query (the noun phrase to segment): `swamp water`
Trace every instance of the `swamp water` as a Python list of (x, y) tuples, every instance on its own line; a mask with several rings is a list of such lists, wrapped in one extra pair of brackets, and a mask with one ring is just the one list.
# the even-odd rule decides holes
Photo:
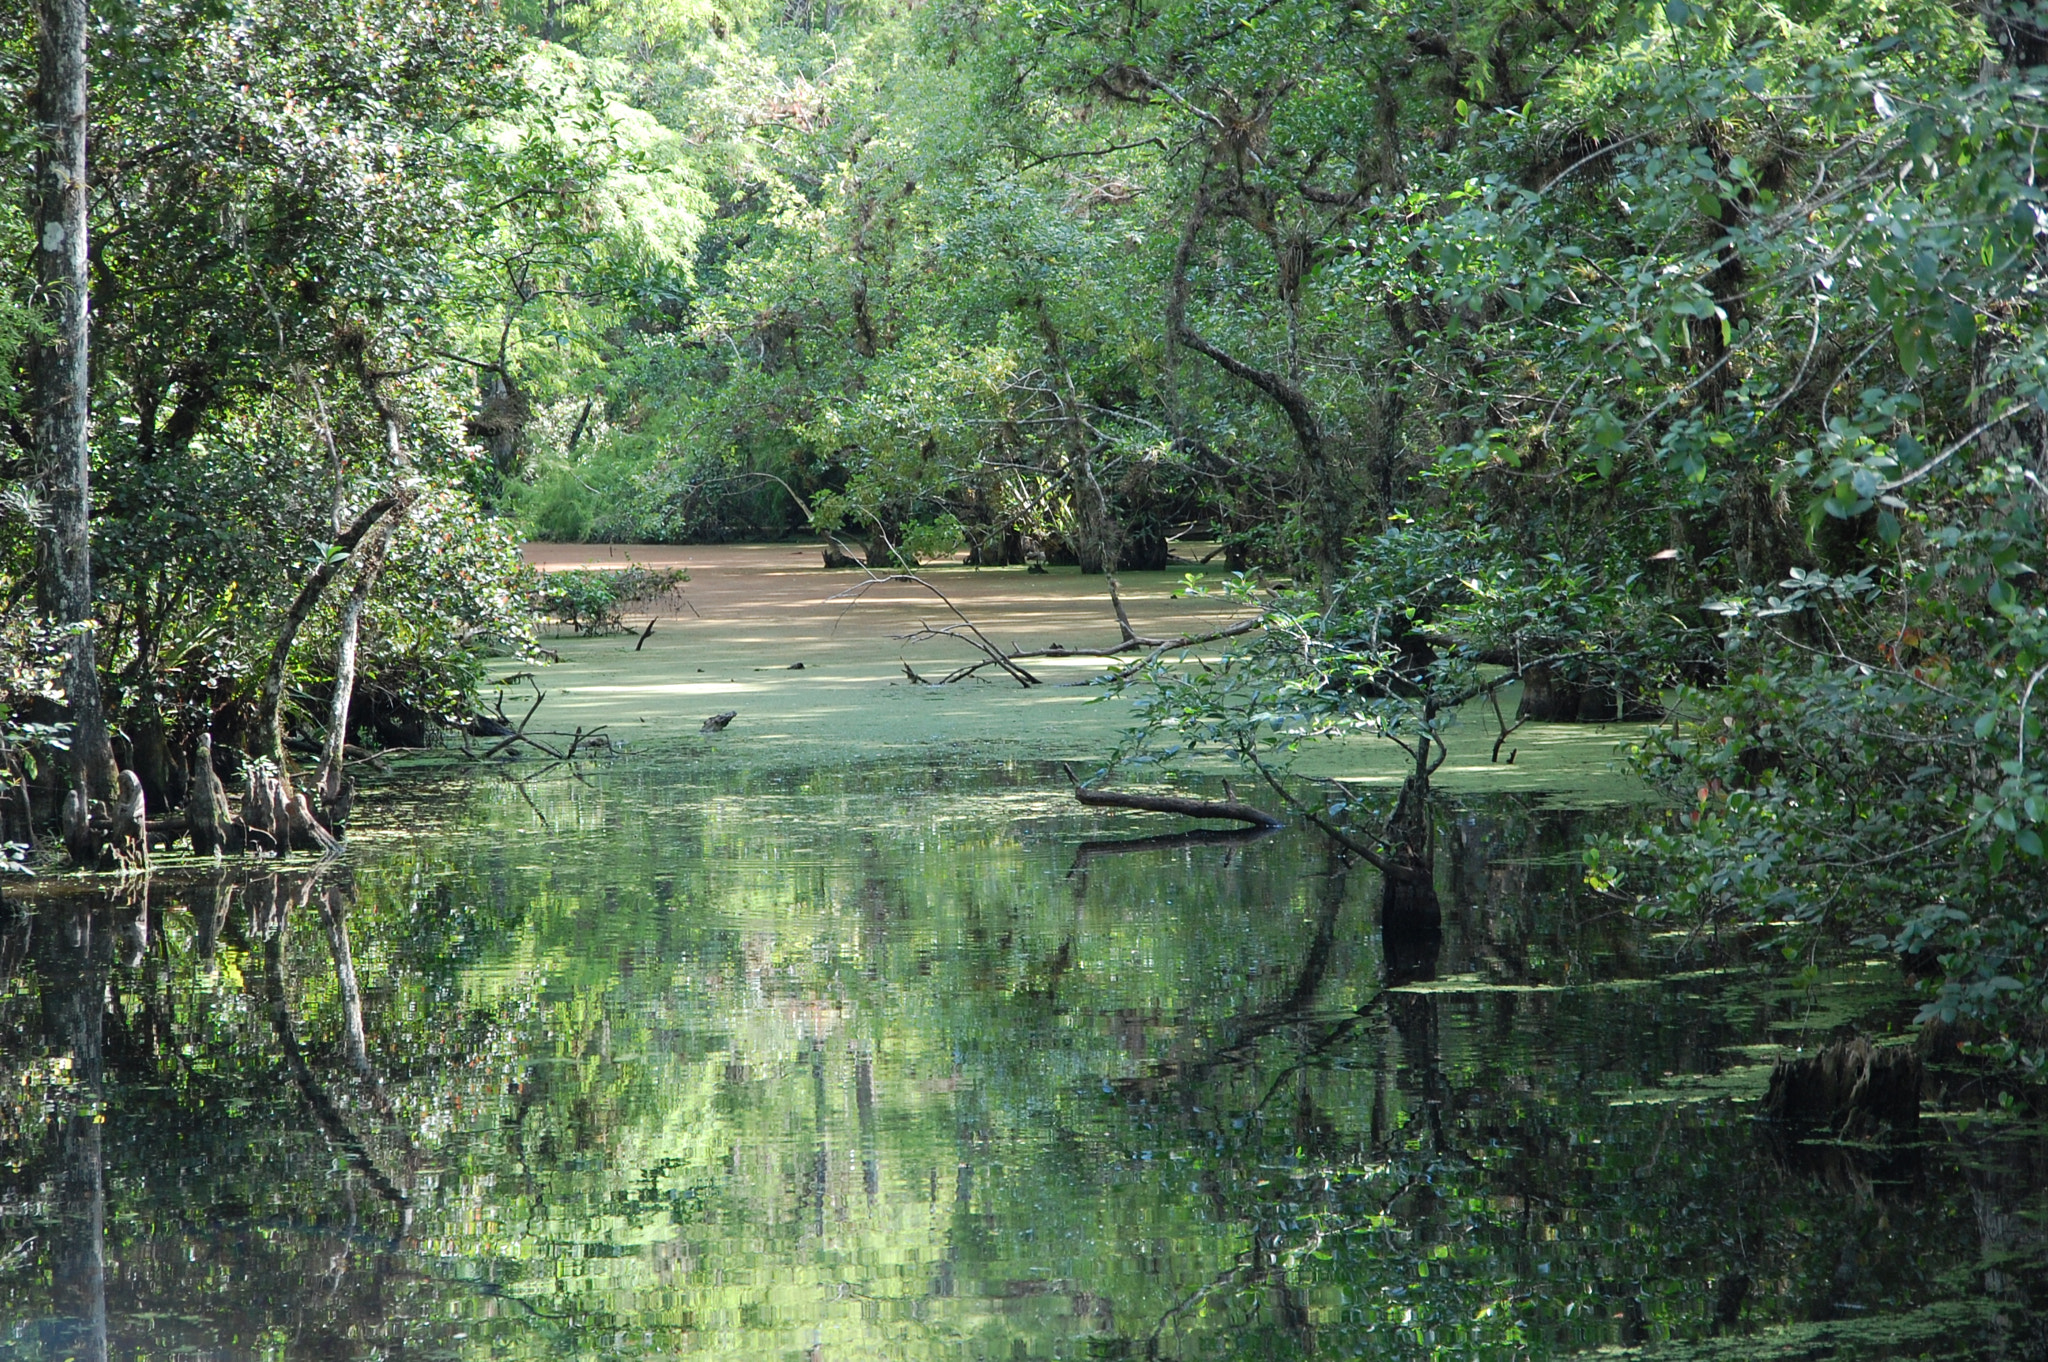
[(102, 892), (46, 892), (0, 916), (0, 1357), (696, 1357), (729, 1359), (1542, 1357), (1649, 1343), (1664, 1357), (2039, 1357), (2047, 1145), (2019, 1119), (1927, 1112), (1911, 1148), (1785, 1150), (1754, 1116), (1771, 1059), (1855, 1024), (1895, 1032), (1911, 1011), (1888, 967), (1849, 965), (1792, 981), (1733, 943), (1712, 954), (1642, 928), (1576, 888), (1577, 848), (1604, 816), (1502, 795), (1457, 800), (1437, 810), (1441, 937), (1382, 941), (1375, 874), (1334, 860), (1316, 835), (1151, 837), (1166, 821), (1080, 812), (1045, 765), (918, 763), (757, 772), (642, 753), (569, 774), (447, 785), (325, 871), (304, 860), (167, 873)]

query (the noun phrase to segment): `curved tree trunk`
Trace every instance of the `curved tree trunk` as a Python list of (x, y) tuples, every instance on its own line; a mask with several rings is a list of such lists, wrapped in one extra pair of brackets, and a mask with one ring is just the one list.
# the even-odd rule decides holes
[(342, 816), (336, 813), (343, 803), (345, 748), (357, 668), (357, 653), (363, 612), (383, 565), (384, 553), (392, 534), (389, 520), (378, 530), (364, 551), (348, 600), (343, 607), (339, 626), (334, 693), (331, 702), (328, 729), (316, 780), (317, 795), (322, 809), (337, 835)]
[(1188, 275), (1193, 251), (1209, 212), (1208, 199), (1199, 191), (1173, 260), (1167, 303), (1166, 328), (1169, 346), (1188, 348), (1208, 358), (1225, 372), (1258, 391), (1281, 409), (1301, 455), (1303, 515), (1310, 533), (1309, 554), (1326, 601), (1338, 579), (1345, 537), (1355, 517), (1320, 415), (1308, 394), (1288, 377), (1245, 362), (1209, 342), (1187, 324), (1186, 313), (1189, 292)]
[(385, 495), (366, 507), (335, 541), (334, 552), (312, 572), (285, 614), (260, 691), (255, 755), (271, 759), (283, 770), (285, 756), (282, 701), (290, 654), (298, 632), (334, 576), (349, 561), (361, 539), (399, 502), (395, 496)]

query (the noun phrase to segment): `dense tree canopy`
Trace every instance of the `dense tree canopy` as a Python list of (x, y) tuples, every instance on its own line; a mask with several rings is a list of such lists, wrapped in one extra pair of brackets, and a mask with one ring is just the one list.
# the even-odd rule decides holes
[[(122, 758), (156, 799), (180, 799), (190, 739), (206, 729), (260, 755), (300, 719), (313, 729), (357, 628), (378, 710), (460, 719), (485, 657), (524, 639), (512, 537), (685, 540), (828, 531), (883, 562), (964, 546), (990, 565), (1041, 552), (1093, 571), (1165, 566), (1172, 536), (1212, 532), (1276, 628), (1188, 689), (1162, 674), (1151, 739), (1275, 757), (1323, 733), (1388, 733), (1427, 753), (1444, 707), (1512, 674), (1543, 718), (1661, 717), (1642, 761), (1675, 803), (1640, 834), (1589, 853), (1595, 883), (1665, 911), (1882, 940), (1932, 979), (1931, 1013), (1982, 1016), (2019, 1055), (2042, 1050), (2047, 637), (2040, 559), (2048, 500), (2048, 344), (2040, 304), (2048, 213), (2036, 184), (2048, 41), (2029, 6), (1932, 3), (1321, 3), (1317, 0), (937, 0), (924, 4), (627, 0), (176, 6), (138, 0), (93, 11), (93, 446), (100, 661)], [(34, 604), (37, 490), (11, 482), (0, 538), (9, 746), (63, 717), (51, 655), (63, 631)], [(11, 262), (0, 345), (24, 355), (48, 321), (32, 276)], [(0, 55), (12, 91), (32, 84), (35, 15), (14, 5)], [(0, 395), (21, 477), (32, 440), (19, 383)], [(26, 185), (35, 130), (14, 122), (5, 174)], [(36, 223), (7, 214), (8, 260), (26, 261)], [(306, 601), (308, 573), (333, 560), (336, 589)]]
[(687, 133), (708, 213), (679, 292), (633, 297), (578, 382), (537, 398), (606, 422), (535, 421), (516, 504), (547, 523), (605, 537), (720, 537), (809, 522), (886, 555), (963, 537), (979, 562), (1015, 561), (1026, 536), (1088, 568), (1162, 564), (1168, 535), (1192, 527), (1222, 535), (1233, 566), (1295, 577), (1309, 597), (1274, 603), (1284, 664), (1251, 649), (1198, 699), (1167, 693), (1154, 739), (1248, 734), (1287, 748), (1313, 732), (1400, 731), (1385, 707), (1433, 666), (1449, 699), (1512, 666), (1546, 717), (1670, 716), (1644, 760), (1679, 806), (1663, 827), (1593, 854), (1594, 879), (1667, 910), (1874, 934), (1944, 982), (1932, 1009), (2001, 1016), (2011, 1043), (2039, 1045), (2043, 776), (2034, 701), (2048, 656), (2038, 564), (2044, 513), (2039, 33), (2027, 11), (1917, 3), (1863, 5), (1170, 3), (966, 4), (757, 12), (583, 8), (547, 20), (621, 96)]

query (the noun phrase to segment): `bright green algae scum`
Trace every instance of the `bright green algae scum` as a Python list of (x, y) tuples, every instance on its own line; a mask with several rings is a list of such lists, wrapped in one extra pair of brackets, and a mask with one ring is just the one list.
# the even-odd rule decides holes
[(1438, 815), (1441, 941), (1383, 943), (1373, 873), (1334, 862), (1312, 833), (1174, 839), (1169, 821), (1083, 814), (1046, 765), (903, 760), (858, 768), (750, 770), (676, 747), (534, 778), (449, 783), (323, 874), (303, 860), (12, 904), (1, 927), (0, 1357), (88, 1356), (99, 1310), (113, 1356), (840, 1359), (1540, 1357), (1652, 1343), (1667, 1357), (1985, 1356), (2026, 1335), (2041, 1289), (2043, 1141), (2018, 1121), (1930, 1112), (1912, 1150), (1774, 1147), (1754, 1115), (1771, 1058), (1852, 1024), (1895, 1032), (1911, 1012), (1889, 967), (1846, 965), (1794, 980), (1758, 969), (1752, 947), (1654, 936), (1576, 886), (1577, 848), (1605, 815), (1500, 794), (1445, 803)]

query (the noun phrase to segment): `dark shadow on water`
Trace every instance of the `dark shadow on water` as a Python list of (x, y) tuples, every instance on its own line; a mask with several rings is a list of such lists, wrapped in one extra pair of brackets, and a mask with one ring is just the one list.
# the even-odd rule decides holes
[(49, 1356), (103, 1362), (109, 1354), (105, 1238), (106, 1202), (104, 1143), (105, 1017), (108, 975), (116, 928), (113, 912), (84, 899), (70, 899), (32, 916), (23, 908), (0, 901), (7, 940), (22, 940), (41, 986), (41, 1031), (50, 1055), (64, 1067), (70, 1081), (50, 1105), (46, 1135), (53, 1202), (48, 1220), (49, 1313), (39, 1329)]

